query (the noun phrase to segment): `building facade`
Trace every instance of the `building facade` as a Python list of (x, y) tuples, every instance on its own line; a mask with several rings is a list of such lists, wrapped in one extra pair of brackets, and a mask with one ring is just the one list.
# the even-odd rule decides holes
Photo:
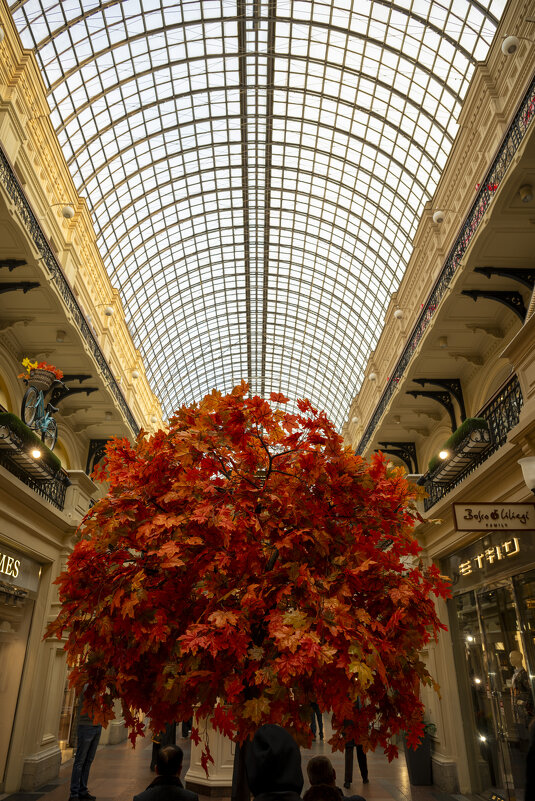
[[(437, 727), (433, 745), (433, 782), (448, 792), (496, 793), (503, 798), (523, 797), (529, 724), (535, 719), (535, 621), (533, 486), (525, 482), (519, 460), (535, 456), (535, 362), (534, 358), (535, 212), (535, 87), (530, 29), (521, 4), (509, 5), (497, 38), (486, 62), (479, 64), (461, 115), (461, 129), (434, 198), (421, 219), (410, 264), (398, 292), (392, 298), (381, 339), (367, 366), (365, 382), (352, 404), (344, 431), (347, 442), (366, 457), (381, 450), (426, 490), (416, 531), (426, 560), (435, 562), (452, 581), (452, 599), (440, 605), (441, 618), (449, 628), (424, 656), (440, 687), (440, 696), (427, 687), (423, 692), (428, 717)], [(523, 43), (513, 57), (504, 53), (500, 45), (512, 33)]]
[[(103, 454), (106, 441), (113, 436), (135, 438), (141, 428), (154, 430), (162, 424), (160, 405), (147, 384), (142, 363), (128, 333), (117, 291), (112, 288), (97, 251), (93, 230), (83, 202), (78, 199), (50, 122), (43, 86), (32, 55), (22, 49), (5, 6), (0, 6), (0, 25), (6, 35), (0, 46), (0, 709), (0, 794), (40, 787), (57, 775), (62, 759), (72, 754), (75, 699), (67, 681), (67, 666), (62, 642), (44, 637), (47, 625), (58, 612), (58, 598), (54, 580), (64, 567), (74, 544), (77, 527), (100, 490), (89, 476)], [(17, 422), (26, 385), (17, 375), (25, 371), (21, 363), (24, 357), (53, 364), (64, 372), (64, 389), (54, 396), (58, 434), (54, 462), (45, 454), (35, 457)], [(108, 727), (102, 742), (115, 742), (127, 736), (120, 717)]]

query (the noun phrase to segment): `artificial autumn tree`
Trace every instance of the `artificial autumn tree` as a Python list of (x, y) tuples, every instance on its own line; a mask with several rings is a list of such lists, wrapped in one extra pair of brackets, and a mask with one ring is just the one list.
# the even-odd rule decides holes
[[(215, 729), (241, 742), (264, 722), (280, 723), (302, 742), (310, 740), (310, 699), (333, 711), (333, 747), (340, 748), (351, 738), (372, 749), (381, 744), (390, 758), (398, 753), (390, 737), (404, 729), (415, 744), (423, 732), (419, 684), (433, 682), (418, 653), (440, 628), (432, 596), (447, 594), (447, 586), (434, 566), (424, 569), (418, 560), (419, 547), (412, 535), (416, 489), (378, 453), (369, 464), (346, 447), (328, 419), (307, 401), (298, 401), (298, 415), (285, 411), (286, 397), (272, 393), (271, 401), (249, 396), (245, 382), (226, 397), (215, 391), (197, 405), (180, 408), (167, 428), (153, 435), (141, 434), (133, 448), (126, 439), (108, 443), (106, 464), (99, 474), (109, 482), (109, 493), (95, 505), (81, 526), (81, 536), (59, 581), (62, 610), (48, 633), (64, 634), (75, 687), (89, 681), (92, 711), (98, 710), (102, 723), (113, 717), (113, 700), (119, 698), (133, 739), (144, 729), (134, 710), (142, 710), (157, 728), (172, 720), (210, 719)], [(197, 724), (192, 735), (203, 737)]]

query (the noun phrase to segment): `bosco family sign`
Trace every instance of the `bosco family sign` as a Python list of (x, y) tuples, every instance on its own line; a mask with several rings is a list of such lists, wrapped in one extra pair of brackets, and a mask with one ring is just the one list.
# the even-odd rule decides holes
[(535, 531), (535, 503), (511, 503), (507, 504), (479, 503), (473, 504), (453, 504), (455, 526), (457, 531), (489, 531), (493, 530), (508, 531)]

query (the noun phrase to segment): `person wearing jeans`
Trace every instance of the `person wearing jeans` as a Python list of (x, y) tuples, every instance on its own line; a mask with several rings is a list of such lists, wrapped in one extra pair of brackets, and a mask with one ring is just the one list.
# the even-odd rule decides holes
[(81, 712), (78, 723), (77, 732), (77, 747), (72, 770), (69, 801), (95, 801), (96, 797), (88, 791), (88, 780), (90, 769), (96, 753), (102, 730), (102, 726), (94, 723), (87, 713), (83, 712), (84, 695), (87, 685), (83, 689), (80, 705)]

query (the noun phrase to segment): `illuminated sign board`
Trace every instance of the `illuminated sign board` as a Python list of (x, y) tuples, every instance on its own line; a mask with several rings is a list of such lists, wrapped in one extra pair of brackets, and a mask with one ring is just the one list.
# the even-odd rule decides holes
[(518, 532), (490, 531), (469, 546), (442, 560), (441, 565), (442, 572), (451, 579), (453, 593), (463, 592), (499, 578), (518, 573), (535, 564), (535, 532)]
[(494, 503), (467, 503), (459, 504), (453, 504), (455, 526), (457, 531), (489, 531), (493, 530), (506, 531), (535, 531), (535, 503), (510, 503), (506, 504)]

